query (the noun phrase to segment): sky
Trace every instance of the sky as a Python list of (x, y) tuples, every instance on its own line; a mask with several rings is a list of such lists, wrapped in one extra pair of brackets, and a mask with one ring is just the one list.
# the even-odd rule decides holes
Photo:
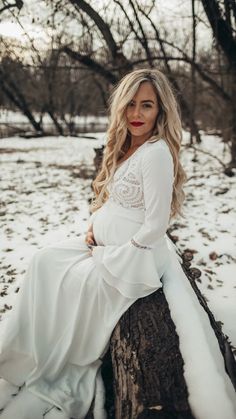
[(4, 12), (1, 16), (2, 21), (0, 23), (0, 35), (11, 39), (17, 41), (26, 45), (30, 40), (38, 42), (37, 46), (42, 47), (48, 40), (48, 36), (45, 29), (42, 25), (37, 23), (36, 19), (38, 14), (42, 19), (48, 13), (46, 4), (44, 0), (24, 0), (24, 5), (20, 12), (17, 11), (17, 9), (12, 9), (8, 12)]
[[(25, 43), (29, 42), (29, 38), (35, 42), (37, 47), (43, 47), (49, 40), (48, 27), (47, 29), (36, 22), (31, 21), (36, 18), (40, 9), (40, 18), (46, 16), (48, 12), (45, 2), (42, 0), (24, 0), (24, 6), (19, 15), (15, 10), (12, 12), (4, 12), (1, 17), (3, 22), (0, 22), (0, 35)], [(160, 19), (167, 25), (168, 33), (175, 32), (180, 38), (184, 36), (185, 31), (191, 24), (191, 0), (158, 0), (156, 10), (156, 18)], [(210, 41), (210, 34), (205, 24), (199, 21), (197, 30), (198, 36), (198, 45), (205, 47), (208, 41)], [(204, 13), (201, 7), (199, 0), (196, 4), (196, 9), (201, 19), (204, 19)], [(10, 14), (15, 12), (19, 17), (23, 27), (20, 26)], [(97, 6), (98, 0), (92, 0), (89, 4), (96, 6), (96, 10), (98, 10)], [(108, 0), (99, 0), (99, 5), (106, 2)], [(27, 32), (27, 36), (25, 35), (25, 31)]]

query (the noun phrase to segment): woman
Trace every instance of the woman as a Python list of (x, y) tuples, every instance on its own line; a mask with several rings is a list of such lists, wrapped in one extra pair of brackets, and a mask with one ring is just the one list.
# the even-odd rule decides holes
[(186, 177), (179, 161), (181, 137), (181, 125), (174, 96), (165, 75), (156, 70), (136, 70), (123, 78), (112, 95), (110, 123), (101, 171), (94, 182), (95, 200), (93, 204), (89, 230), (86, 237), (73, 239), (43, 249), (36, 253), (29, 267), (20, 297), (5, 330), (0, 357), (0, 376), (4, 378), (3, 386), (9, 394), (24, 383), (24, 387), (15, 398), (2, 412), (1, 419), (12, 419), (17, 414), (18, 419), (40, 419), (46, 409), (50, 410), (54, 405), (62, 409), (65, 418), (84, 419), (95, 393), (95, 418), (105, 417), (103, 406), (103, 387), (100, 373), (101, 359), (106, 352), (111, 334), (120, 317), (138, 298), (146, 296), (163, 286), (180, 340), (180, 348), (185, 364), (184, 373), (189, 393), (189, 402), (194, 415), (201, 419), (234, 419), (236, 415), (233, 387), (225, 371), (223, 361), (217, 342), (206, 315), (200, 306), (182, 270), (173, 246), (166, 236), (166, 232), (170, 218), (181, 212), (181, 207), (184, 197), (182, 186)]

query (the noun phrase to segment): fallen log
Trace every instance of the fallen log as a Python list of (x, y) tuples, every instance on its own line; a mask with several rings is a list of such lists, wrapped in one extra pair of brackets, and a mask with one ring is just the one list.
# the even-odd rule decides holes
[[(137, 300), (121, 318), (114, 330), (110, 340), (110, 348), (103, 361), (102, 373), (106, 389), (106, 409), (108, 413), (108, 419), (194, 419), (188, 401), (188, 394), (183, 372), (183, 360), (179, 348), (179, 339), (170, 315), (168, 304), (162, 289), (160, 289), (150, 295)], [(207, 313), (219, 343), (225, 362), (225, 367), (236, 389), (236, 365), (232, 350), (228, 339), (223, 333), (220, 325), (215, 319), (195, 282), (201, 274), (200, 269), (192, 268), (190, 261), (194, 255), (187, 251), (182, 254), (182, 267), (192, 286), (202, 306)]]
[(179, 341), (163, 290), (161, 289), (147, 297), (137, 300), (127, 312), (121, 318), (113, 333), (110, 346), (114, 376), (115, 396), (115, 417), (120, 419), (147, 418), (184, 418), (193, 419), (187, 399), (188, 395), (183, 373), (183, 360), (179, 348)]

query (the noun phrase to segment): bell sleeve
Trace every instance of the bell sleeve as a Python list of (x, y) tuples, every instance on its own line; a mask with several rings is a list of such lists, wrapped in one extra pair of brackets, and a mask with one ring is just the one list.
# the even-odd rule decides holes
[(158, 244), (158, 240), (163, 237), (167, 230), (170, 216), (174, 176), (174, 169), (172, 157), (170, 151), (165, 147), (161, 145), (153, 149), (151, 147), (143, 158), (142, 163), (143, 187), (145, 206), (145, 221), (140, 229), (131, 240), (132, 244), (140, 248), (148, 249), (152, 249)]
[(167, 145), (157, 144), (150, 144), (143, 156), (141, 160), (141, 168), (143, 183), (143, 188), (145, 207), (145, 219), (143, 224), (134, 236), (125, 244), (118, 246), (113, 245), (105, 246), (97, 246), (93, 248), (92, 256), (99, 272), (107, 283), (111, 286), (115, 287), (120, 293), (129, 298), (140, 298), (150, 294), (162, 286), (160, 279), (163, 273), (158, 268), (158, 264), (155, 258), (164, 258), (166, 250), (165, 241), (164, 237), (169, 223), (174, 177), (174, 168), (172, 156)]

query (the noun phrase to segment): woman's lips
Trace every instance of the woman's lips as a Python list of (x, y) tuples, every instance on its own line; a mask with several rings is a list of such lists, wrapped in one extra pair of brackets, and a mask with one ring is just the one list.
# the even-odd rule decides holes
[(132, 124), (131, 125), (136, 127), (140, 126), (144, 124), (143, 122), (135, 121), (134, 121), (130, 123)]

